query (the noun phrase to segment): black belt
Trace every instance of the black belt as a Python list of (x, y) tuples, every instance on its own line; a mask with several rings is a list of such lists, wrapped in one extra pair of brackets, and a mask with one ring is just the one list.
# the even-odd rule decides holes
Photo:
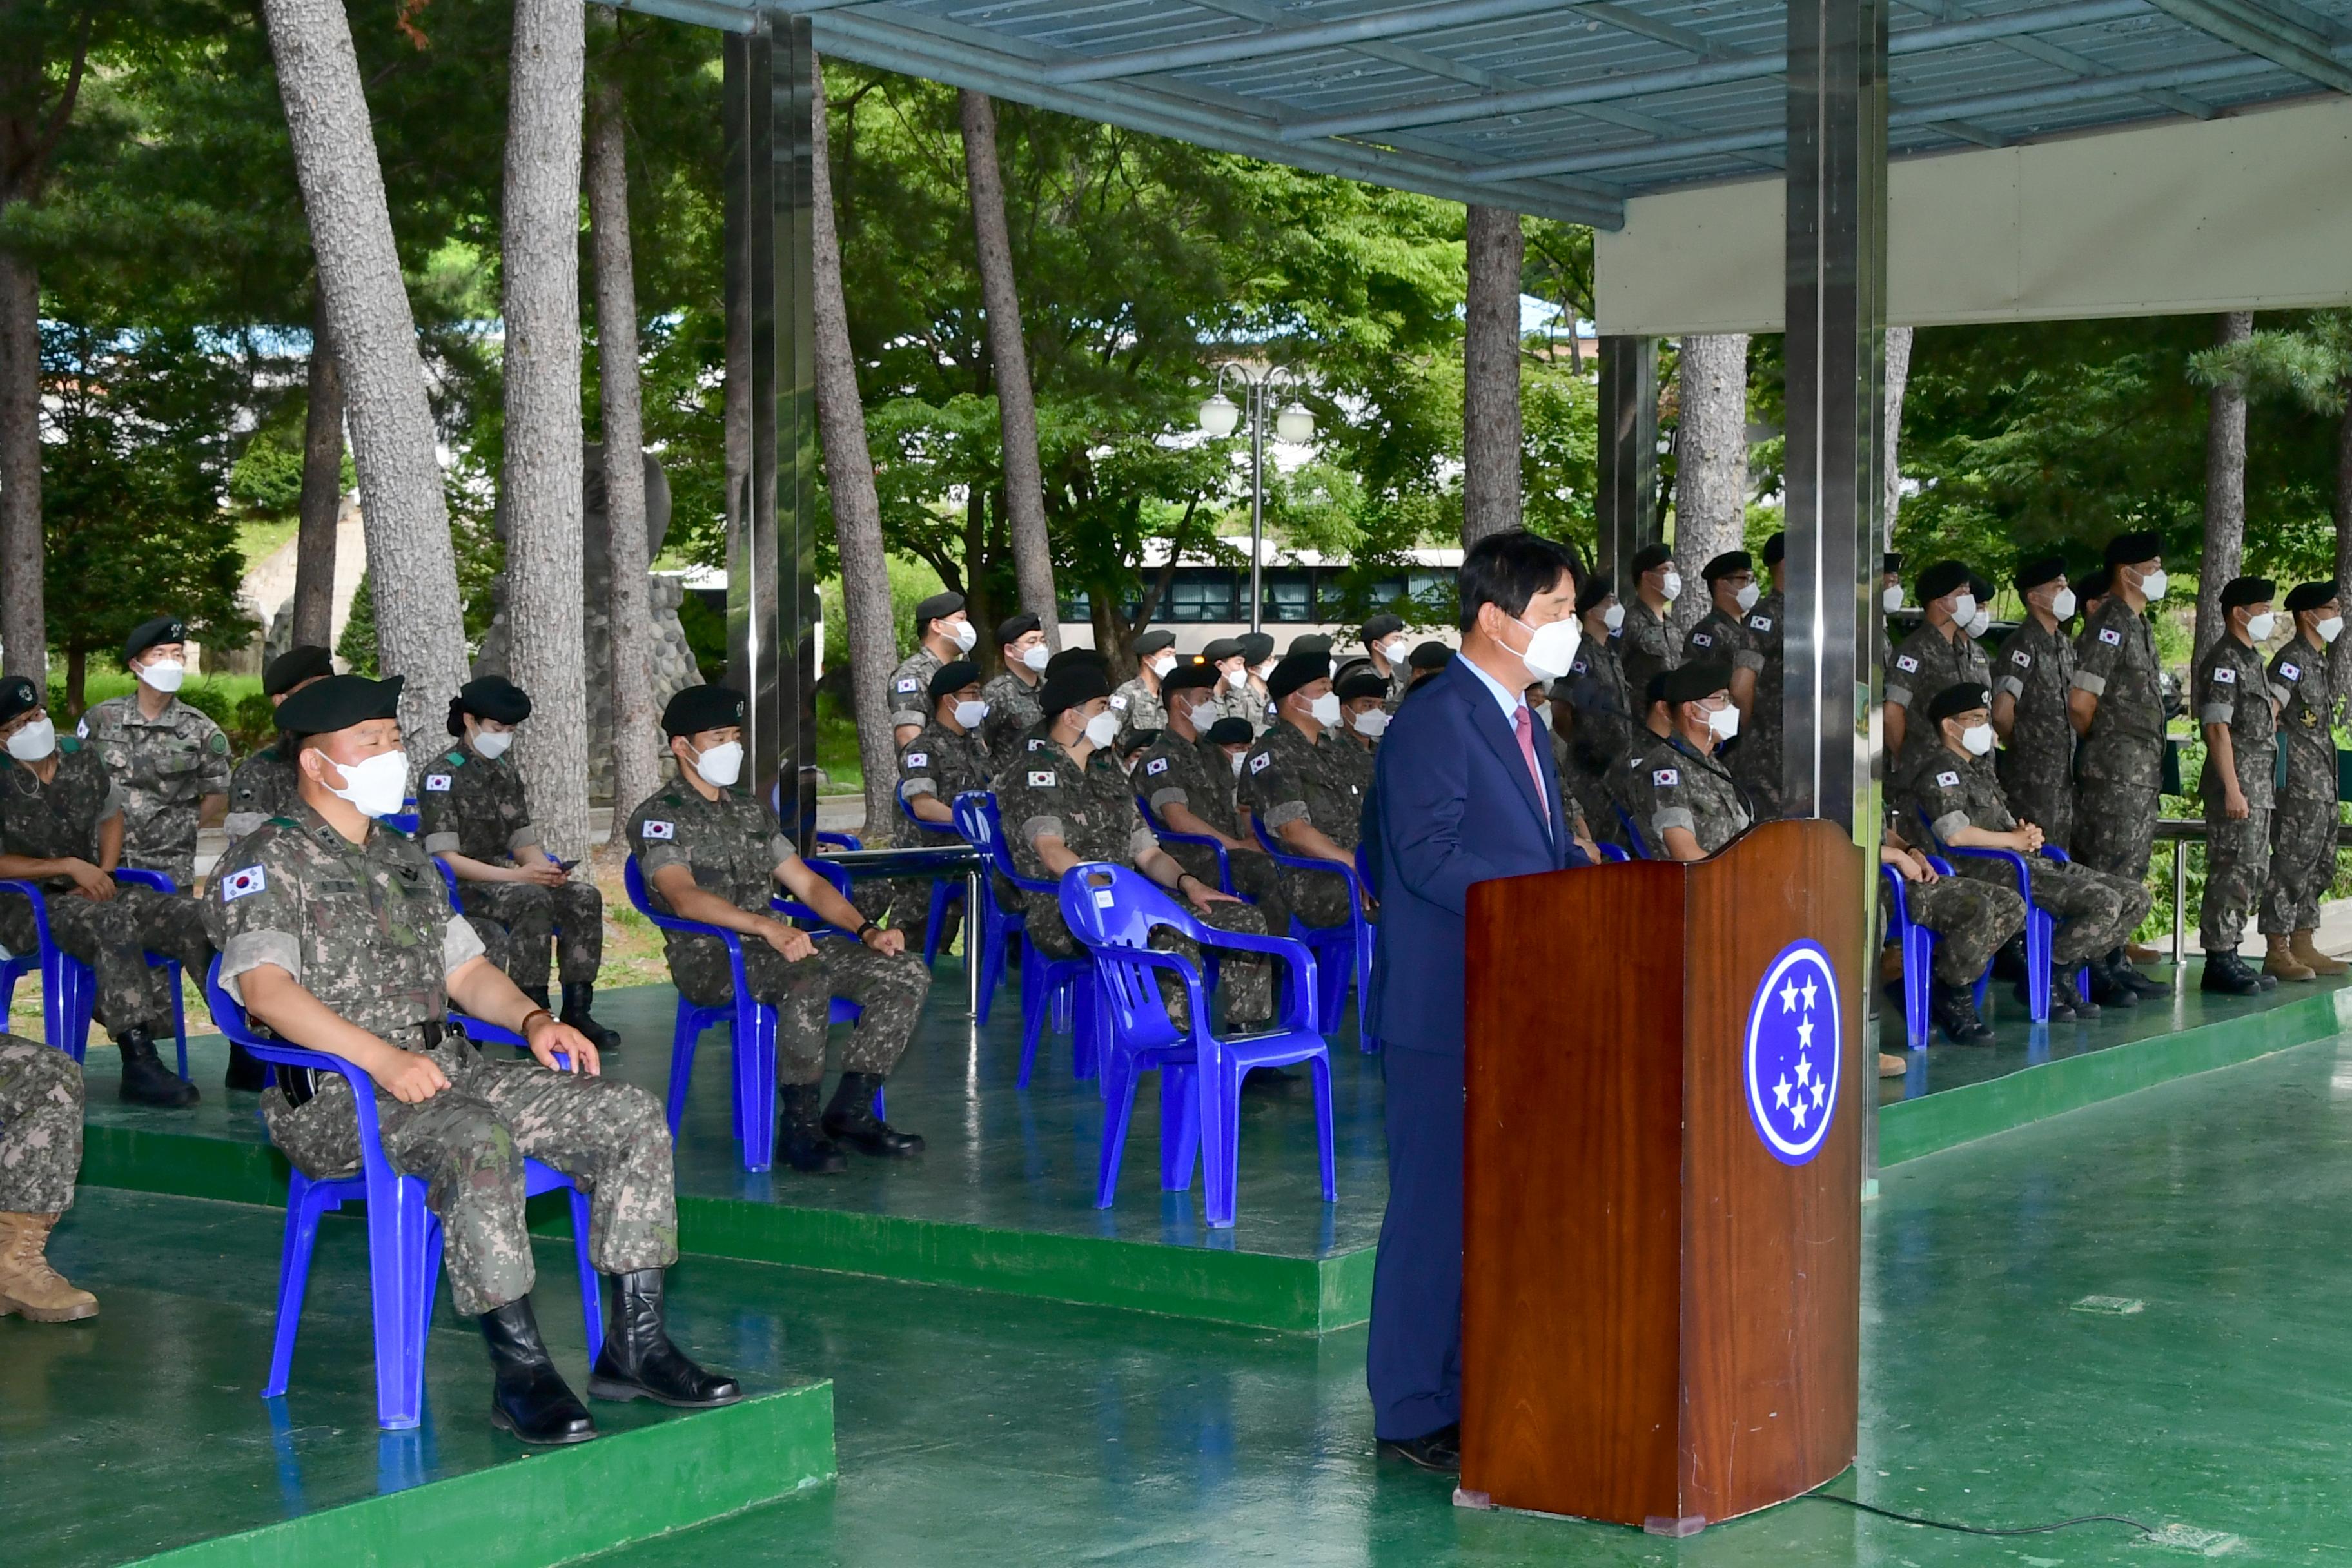
[[(275, 1067), (277, 1084), (291, 1110), (304, 1105), (316, 1096), (322, 1072), (331, 1074), (331, 1069), (315, 1069), (281, 1066)], [(440, 1020), (426, 1020), (414, 1026), (423, 1051), (429, 1052), (438, 1047), (446, 1035), (455, 1035), (455, 1030), (446, 1030)]]

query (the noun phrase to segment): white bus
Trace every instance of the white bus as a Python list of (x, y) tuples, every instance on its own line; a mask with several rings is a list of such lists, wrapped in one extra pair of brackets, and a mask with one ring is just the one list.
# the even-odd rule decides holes
[[(1282, 647), (1301, 635), (1329, 634), (1344, 650), (1352, 643), (1364, 617), (1342, 613), (1348, 598), (1340, 585), (1349, 560), (1266, 542), (1261, 570), (1261, 627)], [(1150, 627), (1173, 632), (1178, 653), (1196, 653), (1210, 641), (1249, 632), (1247, 541), (1241, 541), (1236, 563), (1191, 552), (1180, 559), (1162, 600), (1155, 606)], [(1397, 568), (1370, 585), (1370, 600), (1381, 606), (1409, 597), (1423, 608), (1405, 615), (1415, 640), (1434, 637), (1452, 646), (1459, 640), (1452, 621), (1454, 580), (1465, 552), (1458, 547), (1410, 550)], [(1060, 610), (1064, 646), (1093, 646), (1090, 597), (1083, 591), (1063, 596)], [(1165, 543), (1147, 554), (1140, 571), (1148, 577), (1167, 561)], [(1140, 587), (1122, 610), (1130, 618), (1140, 606)]]

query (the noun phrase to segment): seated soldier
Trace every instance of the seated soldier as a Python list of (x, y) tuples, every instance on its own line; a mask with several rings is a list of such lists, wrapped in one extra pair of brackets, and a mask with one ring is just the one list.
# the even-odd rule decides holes
[[(1318, 651), (1288, 655), (1274, 668), (1267, 682), (1276, 718), (1247, 754), (1240, 791), (1254, 816), (1288, 855), (1352, 867), (1369, 779), (1359, 759), (1347, 754), (1356, 744), (1334, 733), (1340, 720), (1340, 700), (1332, 689), (1327, 657)], [(1285, 897), (1296, 919), (1307, 925), (1326, 928), (1348, 923), (1354, 911), (1347, 879), (1336, 873), (1283, 868)], [(1363, 912), (1368, 920), (1377, 916), (1368, 893)]]
[[(1181, 666), (1162, 686), (1169, 725), (1143, 752), (1132, 779), (1135, 790), (1169, 831), (1213, 838), (1225, 848), (1234, 891), (1258, 907), (1272, 932), (1287, 934), (1290, 919), (1275, 863), (1253, 839), (1244, 837), (1234, 810), (1235, 766), (1252, 738), (1244, 721), (1219, 717), (1218, 672), (1213, 665)], [(1217, 885), (1215, 854), (1205, 845), (1176, 844), (1163, 847), (1178, 864), (1205, 883)], [(1226, 739), (1221, 746), (1213, 737), (1221, 730)]]
[[(1117, 740), (1119, 720), (1108, 708), (1109, 684), (1099, 662), (1073, 660), (1048, 676), (1040, 699), (1045, 714), (1045, 745), (1024, 753), (1021, 764), (999, 783), (1000, 814), (1015, 868), (1024, 877), (1055, 883), (1070, 867), (1089, 861), (1124, 864), (1189, 900), (1203, 924), (1258, 935), (1267, 933), (1262, 911), (1222, 891), (1181, 866), (1161, 848), (1136, 807), (1129, 779), (1115, 767), (1097, 765), (1096, 753)], [(1258, 955), (1222, 954), (1224, 1023), (1227, 1027), (1258, 1025), (1272, 1016), (1270, 961)], [(1057, 891), (1023, 891), (1028, 940), (1055, 959), (1074, 957), (1079, 949), (1062, 915)], [(1152, 945), (1201, 962), (1201, 954), (1192, 940), (1162, 927), (1153, 932)], [(1189, 1002), (1174, 976), (1162, 971), (1161, 989), (1171, 1015), (1181, 1022), (1189, 1017)]]
[[(225, 830), (231, 846), (272, 816), (287, 814), (297, 799), (297, 777), (292, 763), (293, 746), (281, 738), (240, 763), (230, 775)], [(263, 675), (263, 689), (274, 710), (297, 689), (333, 674), (331, 657), (326, 648), (299, 645), (270, 662)]]
[[(2120, 946), (2150, 908), (2152, 895), (2145, 886), (2077, 862), (2053, 860), (2043, 855), (2041, 830), (2013, 816), (1995, 771), (1990, 692), (1982, 682), (1964, 681), (1947, 685), (1925, 708), (1928, 732), (1917, 735), (1910, 804), (1929, 832), (1944, 846), (2006, 849), (2022, 855), (2031, 880), (2032, 904), (2060, 920), (2052, 942), (2051, 1016), (2053, 1020), (2095, 1017), (2098, 1009), (2074, 987), (2074, 971)], [(1958, 874), (2004, 885), (2013, 885), (2013, 871), (2004, 861), (1963, 856), (1953, 862)], [(2129, 1006), (2130, 988), (2118, 985), (2109, 1005)]]
[[(699, 1368), (671, 1343), (665, 1328), (664, 1271), (677, 1257), (671, 1145), (661, 1102), (643, 1089), (603, 1077), (594, 1043), (532, 1002), (485, 958), (471, 925), (450, 913), (438, 877), (418, 842), (376, 821), (401, 809), (408, 772), (396, 717), (400, 682), (341, 675), (315, 683), (278, 708), (280, 730), (296, 740), (299, 805), (244, 838), (215, 878), (226, 939), (219, 980), (257, 1024), (282, 1040), (355, 1064), (372, 1078), (383, 1152), (396, 1171), (423, 1180), (446, 1237), (446, 1260), (456, 1310), (479, 1319), (495, 1372), (491, 1420), (529, 1444), (572, 1443), (596, 1436), (592, 1418), (561, 1377), (540, 1336), (530, 1300), (535, 1270), (525, 1217), (525, 1157), (535, 1157), (570, 1176), (593, 1199), (590, 1258), (605, 1280), (605, 1342), (590, 1373), (591, 1396), (700, 1408), (740, 1400), (739, 1385)], [(355, 1170), (362, 1159), (351, 1086), (341, 1074), (283, 1068), (261, 1105), (272, 1139), (306, 1174), (325, 1178)], [(487, 1057), (446, 1023), (446, 1004), (526, 1038), (532, 1061)]]
[[(190, 894), (168, 895), (113, 879), (122, 853), (124, 793), (91, 749), (73, 736), (59, 740), (33, 681), (21, 676), (0, 680), (0, 736), (7, 755), (0, 760), (0, 879), (35, 881), (43, 887), (52, 939), (62, 951), (89, 965), (96, 975), (96, 1013), (121, 1051), (121, 1100), (171, 1109), (196, 1104), (199, 1090), (163, 1066), (153, 1040), (175, 1020), (168, 972), (147, 963), (149, 950), (179, 960), (187, 974), (203, 975), (214, 953), (203, 905)], [(14, 952), (32, 954), (39, 943), (31, 901), (20, 894), (0, 893), (0, 944)], [(261, 1064), (234, 1049), (229, 1074), (230, 1088), (261, 1088)]]
[(1370, 763), (1391, 714), (1390, 681), (1364, 663), (1340, 671), (1334, 680), (1334, 694), (1339, 698), (1341, 710), (1340, 736), (1360, 750), (1365, 761), (1366, 786), (1369, 790)]
[(530, 696), (500, 677), (470, 680), (451, 700), (446, 729), (459, 743), (425, 763), (416, 780), (420, 837), (426, 854), (442, 858), (457, 879), (460, 904), (470, 924), (501, 927), (507, 937), (501, 967), (526, 996), (543, 1008), (549, 1007), (549, 949), (554, 943), (562, 992), (560, 1021), (579, 1030), (604, 1052), (616, 1047), (620, 1038), (593, 1017), (593, 987), (603, 959), (603, 902), (593, 882), (575, 879), (544, 850), (530, 810), (521, 775), (507, 756), (519, 727), (531, 713)]
[(1738, 715), (1730, 695), (1732, 670), (1728, 665), (1699, 662), (1663, 671), (1661, 689), (1672, 729), (1661, 744), (1640, 749), (1646, 753), (1650, 802), (1646, 816), (1657, 833), (1653, 854), (1692, 862), (1717, 852), (1752, 824), (1752, 816), (1728, 770), (1716, 756), (1716, 750), (1737, 734)]
[[(1911, 921), (1937, 933), (1930, 990), (1932, 1016), (1954, 1044), (1971, 1045), (1989, 1043), (1994, 1033), (1974, 1009), (1973, 988), (1996, 951), (2022, 930), (2027, 915), (2025, 903), (2013, 889), (1979, 878), (1946, 877), (1902, 838), (1890, 806), (1880, 852), (1881, 864), (1894, 867), (1905, 880), (1904, 901)], [(1906, 1070), (1902, 1058), (1893, 1058), (1893, 1075)], [(1881, 1056), (1882, 1076), (1890, 1076), (1887, 1058)]]
[(50, 1229), (72, 1204), (82, 1150), (84, 1089), (80, 1066), (62, 1050), (0, 1031), (0, 1319), (16, 1313), (37, 1323), (72, 1321), (98, 1315), (97, 1299), (61, 1278), (45, 1257)]
[(1654, 858), (1664, 854), (1655, 825), (1649, 816), (1653, 803), (1651, 773), (1659, 763), (1653, 761), (1659, 753), (1670, 752), (1673, 721), (1664, 694), (1664, 670), (1650, 677), (1643, 690), (1639, 722), (1631, 728), (1626, 753), (1610, 768), (1604, 781), (1606, 800), (1612, 817), (1640, 835), (1639, 850)]
[[(920, 731), (899, 749), (898, 798), (930, 832), (894, 813), (883, 833), (871, 835), (874, 847), (908, 848), (962, 844), (953, 826), (952, 802), (962, 793), (986, 790), (992, 765), (982, 738), (991, 710), (982, 697), (979, 666), (960, 658), (944, 665), (931, 676), (929, 689), (929, 716)], [(853, 902), (865, 917), (877, 922), (913, 928), (927, 921), (933, 881), (926, 877), (870, 879), (854, 888)], [(941, 942), (944, 947), (951, 931), (942, 930)]]
[[(741, 943), (745, 974), (756, 1000), (774, 1008), (781, 1119), (779, 1153), (794, 1170), (833, 1174), (847, 1168), (839, 1143), (875, 1157), (905, 1157), (922, 1152), (924, 1139), (895, 1130), (873, 1112), (873, 1099), (907, 1048), (931, 979), (919, 959), (906, 954), (903, 932), (880, 929), (806, 864), (767, 805), (737, 785), (743, 760), (743, 694), (724, 687), (691, 686), (673, 696), (662, 718), (678, 775), (636, 808), (625, 832), (656, 910), (758, 939)], [(732, 973), (725, 945), (712, 935), (667, 932), (665, 953), (677, 988), (698, 1006), (719, 1006), (732, 1000)], [(830, 1004), (835, 996), (858, 1003), (864, 1010), (846, 1047), (836, 1092), (819, 1118)], [(772, 911), (780, 889), (855, 941), (818, 941)]]

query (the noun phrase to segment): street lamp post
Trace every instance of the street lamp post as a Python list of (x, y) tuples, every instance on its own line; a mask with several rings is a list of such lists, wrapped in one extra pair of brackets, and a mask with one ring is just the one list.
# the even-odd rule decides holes
[[(1294, 389), (1294, 396), (1274, 417), (1276, 437), (1292, 445), (1303, 445), (1313, 438), (1314, 416), (1295, 395), (1298, 379), (1279, 366), (1268, 365), (1255, 372), (1241, 361), (1228, 361), (1218, 365), (1212, 396), (1199, 406), (1199, 420), (1204, 433), (1218, 439), (1234, 434), (1245, 412), (1250, 423), (1252, 448), (1252, 538), (1249, 625), (1253, 634), (1262, 629), (1263, 468), (1267, 409), (1275, 391), (1285, 384)], [(1229, 374), (1244, 390), (1244, 405), (1236, 405), (1224, 395)]]

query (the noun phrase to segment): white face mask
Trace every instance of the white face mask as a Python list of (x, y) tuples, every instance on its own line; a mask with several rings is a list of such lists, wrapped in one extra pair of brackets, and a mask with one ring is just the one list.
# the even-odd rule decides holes
[(1120, 725), (1119, 715), (1106, 710), (1089, 719), (1084, 727), (1084, 739), (1090, 744), (1098, 749), (1109, 746), (1117, 738)]
[(1678, 572), (1667, 571), (1662, 577), (1660, 592), (1662, 598), (1670, 603), (1678, 597), (1684, 582)]
[(335, 763), (346, 781), (343, 787), (328, 786), (332, 794), (345, 800), (371, 818), (379, 818), (399, 812), (404, 801), (408, 774), (407, 759), (404, 752), (396, 750), (377, 754), (353, 764)]
[(966, 700), (956, 703), (952, 710), (955, 721), (961, 728), (969, 731), (979, 726), (990, 711), (990, 704), (980, 700)]
[(1977, 724), (1963, 730), (1961, 739), (1964, 748), (1973, 755), (1981, 756), (1990, 753), (1995, 742), (1994, 731), (1990, 724)]
[(1624, 617), (1624, 609), (1622, 604), (1611, 603), (1602, 613), (1603, 625), (1607, 631), (1613, 634), (1621, 629)]
[(514, 734), (511, 731), (494, 731), (485, 730), (477, 731), (472, 742), (473, 748), (483, 759), (495, 761), (504, 755), (512, 744)]
[(1226, 671), (1223, 677), (1225, 683), (1232, 688), (1240, 689), (1245, 685), (1248, 674), (1247, 667), (1244, 666)]
[(1990, 627), (1991, 619), (1989, 608), (1979, 607), (1968, 622), (1966, 627), (1967, 634), (1972, 638), (1983, 637)]
[(1529, 647), (1518, 655), (1530, 674), (1546, 684), (1568, 674), (1581, 641), (1581, 628), (1572, 616), (1538, 627), (1512, 616), (1513, 622), (1530, 632)]
[(1327, 692), (1310, 700), (1308, 710), (1310, 716), (1318, 723), (1328, 728), (1337, 726), (1341, 716), (1341, 704), (1335, 693)]
[(946, 634), (961, 651), (968, 653), (977, 643), (978, 630), (967, 621), (950, 621), (945, 624)]
[(2169, 583), (2164, 571), (2160, 567), (2148, 573), (2142, 580), (2141, 591), (2146, 599), (2151, 603), (2161, 601), (2166, 595)]
[(141, 668), (138, 672), (139, 679), (159, 692), (174, 693), (182, 687), (184, 678), (184, 664), (174, 660), (159, 660)]
[(1727, 742), (1738, 735), (1739, 721), (1739, 713), (1736, 705), (1727, 704), (1722, 710), (1708, 710), (1707, 720), (1708, 727), (1719, 742)]
[(1761, 597), (1759, 588), (1752, 582), (1738, 589), (1735, 597), (1739, 611), (1744, 614), (1752, 609)]
[(2315, 628), (2324, 644), (2332, 644), (2341, 633), (2345, 623), (2340, 616), (2331, 616), (2315, 623)]
[(1356, 731), (1368, 738), (1377, 739), (1384, 732), (1391, 716), (1383, 710), (1376, 708), (1354, 715), (1350, 721)]
[(1174, 669), (1178, 662), (1177, 658), (1172, 654), (1164, 654), (1151, 660), (1150, 668), (1154, 677), (1163, 679)]
[(729, 742), (713, 746), (700, 753), (696, 763), (697, 771), (705, 782), (720, 788), (731, 786), (740, 779), (745, 751), (740, 742)]
[(2249, 617), (2246, 629), (2249, 639), (2257, 643), (2268, 640), (2275, 630), (2276, 619), (2274, 613), (2267, 612)]
[(1972, 594), (1964, 592), (1954, 597), (1950, 611), (1950, 619), (1954, 623), (1964, 626), (1973, 618), (1977, 605)]
[(2053, 596), (2050, 605), (2051, 614), (2060, 621), (2070, 620), (2074, 615), (2078, 606), (2077, 595), (2070, 587), (2059, 589)]
[(26, 724), (8, 738), (5, 749), (10, 756), (20, 762), (36, 763), (49, 757), (56, 749), (56, 732), (53, 721), (46, 717)]
[(1242, 773), (1246, 757), (1246, 752), (1235, 752), (1229, 755), (1229, 762), (1232, 773), (1238, 778)]
[(1389, 639), (1381, 645), (1381, 651), (1383, 658), (1392, 666), (1403, 663), (1409, 653), (1408, 645), (1402, 637)]
[(1043, 673), (1050, 661), (1051, 654), (1048, 648), (1041, 643), (1025, 648), (1020, 656), (1020, 662), (1033, 672)]
[(1905, 601), (1904, 589), (1898, 584), (1885, 586), (1882, 595), (1883, 613), (1890, 615), (1901, 609)]

